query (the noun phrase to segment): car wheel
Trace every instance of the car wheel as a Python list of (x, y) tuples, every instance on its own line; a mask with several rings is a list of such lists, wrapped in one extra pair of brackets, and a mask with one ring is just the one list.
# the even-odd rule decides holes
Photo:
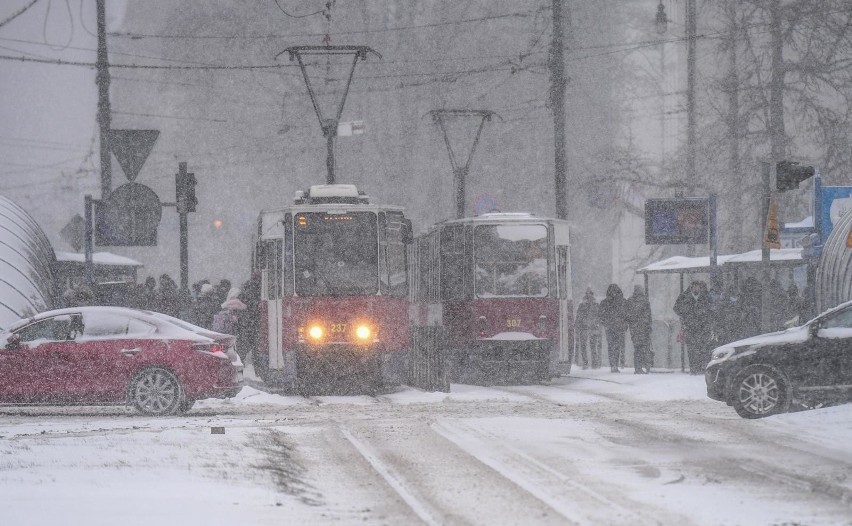
[(130, 402), (137, 410), (145, 414), (155, 416), (175, 414), (186, 404), (184, 393), (179, 381), (173, 373), (160, 367), (152, 367), (141, 370), (133, 377), (128, 390)]
[(751, 419), (767, 417), (787, 410), (788, 397), (786, 384), (781, 374), (773, 369), (763, 366), (751, 366), (740, 372), (735, 378), (731, 385), (729, 393), (731, 404), (741, 417)]

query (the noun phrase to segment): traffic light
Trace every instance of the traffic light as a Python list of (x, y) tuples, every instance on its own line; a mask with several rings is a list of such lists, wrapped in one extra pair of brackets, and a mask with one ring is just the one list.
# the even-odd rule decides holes
[(185, 167), (183, 165), (176, 175), (176, 201), (179, 214), (180, 213), (196, 212), (197, 200), (195, 194), (195, 188), (197, 181), (194, 173), (189, 173), (185, 171)]
[(811, 177), (815, 174), (815, 169), (811, 166), (800, 166), (799, 163), (790, 161), (779, 161), (776, 165), (776, 187), (778, 191), (784, 191), (798, 188), (801, 182)]

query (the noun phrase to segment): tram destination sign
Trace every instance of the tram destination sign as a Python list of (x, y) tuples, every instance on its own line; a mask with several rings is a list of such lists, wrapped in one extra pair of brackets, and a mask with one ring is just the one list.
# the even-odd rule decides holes
[(650, 199), (645, 202), (645, 243), (650, 245), (661, 244), (706, 244), (709, 240), (709, 198), (667, 198), (665, 199)]

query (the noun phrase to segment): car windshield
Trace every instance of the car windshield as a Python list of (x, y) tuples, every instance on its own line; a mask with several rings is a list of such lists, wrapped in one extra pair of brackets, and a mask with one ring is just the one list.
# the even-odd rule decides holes
[(377, 215), (371, 212), (345, 213), (298, 213), (294, 219), (295, 282), (297, 296), (346, 295), (370, 295), (378, 293)]

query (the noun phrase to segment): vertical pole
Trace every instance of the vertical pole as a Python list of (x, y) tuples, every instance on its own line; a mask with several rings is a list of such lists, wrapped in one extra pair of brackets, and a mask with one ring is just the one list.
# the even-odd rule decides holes
[(711, 280), (714, 284), (719, 277), (718, 274), (717, 255), (718, 251), (717, 246), (717, 198), (715, 194), (711, 194), (708, 201), (709, 213), (709, 229)]
[(185, 212), (179, 214), (180, 244), (180, 284), (181, 290), (188, 291), (188, 214)]
[[(180, 274), (180, 289), (184, 291), (188, 291), (188, 270), (189, 266), (188, 259), (188, 208), (186, 202), (180, 202), (187, 197), (181, 195), (181, 190), (178, 188), (177, 204), (176, 208), (179, 216), (179, 242)], [(179, 162), (179, 168), (178, 181), (188, 181), (187, 166), (187, 162)]]
[(554, 129), (555, 165), (555, 186), (556, 214), (558, 219), (567, 219), (566, 172), (565, 129), (565, 109), (564, 105), (565, 93), (564, 40), (562, 9), (563, 0), (552, 0), (553, 32), (550, 54), (551, 86), (550, 100), (552, 105)]
[(85, 223), (84, 236), (84, 254), (85, 252), (84, 274), (87, 285), (93, 289), (94, 281), (93, 254), (93, 216), (92, 211), (93, 201), (92, 196), (87, 194), (84, 199), (84, 219)]
[(98, 88), (98, 104), (97, 119), (99, 126), (100, 159), (101, 173), (101, 199), (105, 199), (111, 193), (111, 163), (109, 137), (111, 126), (111, 108), (109, 96), (110, 79), (106, 39), (105, 16), (105, 0), (96, 0), (97, 18), (97, 42), (96, 81)]
[(770, 275), (770, 249), (766, 243), (766, 239), (771, 196), (771, 166), (769, 162), (762, 161), (761, 164), (762, 186), (763, 185), (761, 229), (761, 266), (762, 272), (761, 315), (761, 328), (763, 332), (768, 332), (770, 328), (769, 303), (770, 285), (769, 287)]
[(696, 51), (696, 0), (686, 0), (686, 12), (687, 66), (687, 167), (686, 171), (687, 185), (694, 185), (696, 174), (696, 126), (695, 103)]
[(465, 200), (466, 186), (467, 167), (459, 167), (454, 170), (454, 178), (456, 210), (456, 219), (462, 219), (465, 215)]
[(335, 174), (334, 145), (333, 143), (336, 132), (337, 123), (332, 121), (326, 121), (325, 132), (327, 143), (327, 184), (335, 184)]

